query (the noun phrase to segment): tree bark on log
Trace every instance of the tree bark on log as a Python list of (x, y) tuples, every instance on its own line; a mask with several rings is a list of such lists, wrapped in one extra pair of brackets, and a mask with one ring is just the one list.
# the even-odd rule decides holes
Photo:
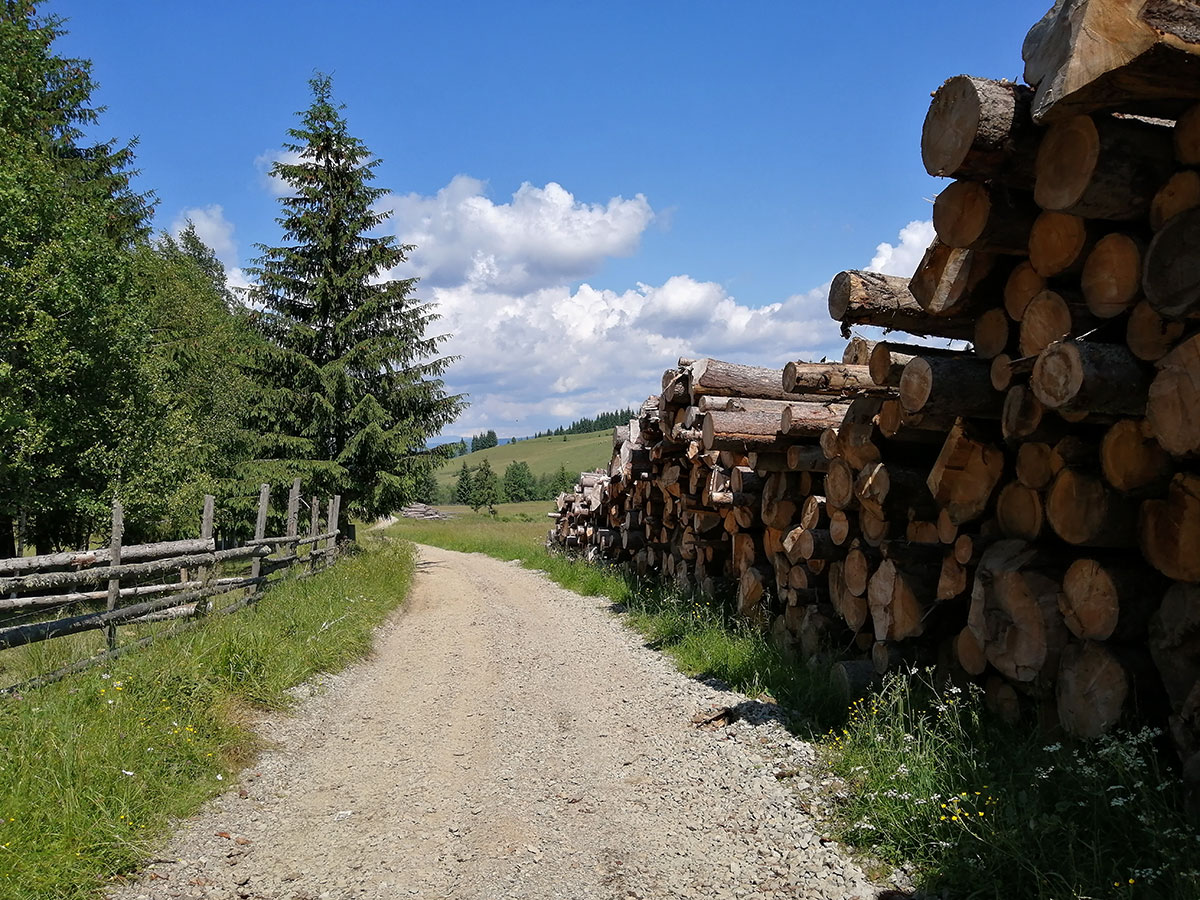
[(1155, 193), (1171, 174), (1174, 166), (1171, 133), (1169, 129), (1142, 121), (1104, 116), (1079, 115), (1058, 122), (1049, 129), (1040, 144), (1036, 164), (1035, 201), (1043, 209), (1096, 219), (1124, 221), (1146, 219)]
[(1150, 378), (1145, 366), (1125, 346), (1077, 340), (1051, 342), (1039, 355), (1030, 382), (1033, 392), (1045, 406), (1059, 411), (1124, 416), (1142, 416), (1146, 410), (1146, 400), (1150, 387)]
[(806, 444), (798, 444), (788, 448), (786, 455), (786, 468), (794, 471), (827, 472), (829, 465), (829, 461), (818, 445)]
[(792, 399), (787, 392), (783, 391), (778, 370), (760, 367), (736, 364), (709, 358), (696, 361), (691, 368), (690, 391), (694, 403), (702, 396), (719, 396), (782, 400)]
[[(1152, 201), (1149, 216), (1149, 223), (1153, 231), (1157, 232), (1170, 220), (1181, 213), (1200, 206), (1200, 172), (1190, 169), (1175, 172), (1156, 193)], [(1179, 131), (1179, 126), (1177, 122), (1176, 135)]]
[(1071, 116), (1103, 110), (1123, 109), (1144, 114), (1176, 113), (1181, 100), (1200, 98), (1200, 67), (1195, 57), (1200, 51), (1200, 18), (1191, 4), (1155, 0), (1145, 3), (1130, 3), (1119, 0), (1070, 0), (1056, 4), (1029, 32), (1023, 44), (1024, 80), (1037, 88), (1031, 104), (1031, 116), (1036, 123), (1058, 121)]
[(788, 362), (782, 371), (782, 387), (785, 392), (796, 394), (809, 394), (841, 396), (864, 391), (874, 391), (875, 385), (871, 380), (868, 367), (862, 366), (828, 363), (814, 363), (801, 360)]
[(970, 356), (966, 351), (927, 347), (922, 345), (901, 343), (889, 340), (877, 342), (872, 350), (868, 366), (869, 376), (875, 385), (883, 387), (899, 387), (905, 366), (917, 357), (959, 357)]
[(783, 406), (776, 422), (776, 429), (780, 434), (793, 438), (818, 438), (826, 428), (840, 425), (849, 406), (845, 402), (830, 403), (818, 402), (794, 402)]
[(922, 128), (921, 149), (922, 159), (928, 173), (935, 176), (988, 180), (1020, 188), (1031, 188), (1033, 167), (1039, 135), (1029, 115), (1029, 106), (1033, 93), (1031, 89), (1019, 84), (960, 75), (949, 79), (935, 92)]
[(1179, 711), (1200, 680), (1200, 585), (1175, 583), (1166, 591), (1159, 609), (1150, 620), (1149, 643), (1151, 654), (1162, 681), (1173, 710)]
[[(972, 250), (952, 248), (935, 238), (919, 264), (909, 284), (909, 289), (913, 297), (927, 315), (935, 317), (965, 315), (981, 304), (980, 297), (989, 293), (979, 288), (989, 276), (998, 278), (1000, 269), (995, 254)], [(1003, 278), (1007, 279), (1007, 270), (1003, 270)]]
[(1033, 299), (1026, 309), (1020, 325), (1019, 336), (1019, 351), (1022, 357), (1035, 357), (1052, 342), (1083, 333), (1097, 324), (1097, 320), (1091, 315), (1081, 298), (1046, 290)]
[(853, 325), (868, 325), (920, 335), (969, 340), (973, 331), (973, 323), (965, 317), (936, 318), (929, 315), (914, 298), (909, 288), (909, 279), (863, 271), (849, 270), (838, 273), (831, 284), (828, 303), (830, 317), (842, 323), (842, 335), (847, 338)]
[(935, 591), (928, 572), (920, 569), (905, 571), (892, 560), (885, 559), (872, 575), (868, 585), (868, 604), (877, 641), (897, 641), (915, 637), (925, 633), (925, 605), (932, 601)]
[(1004, 400), (992, 390), (988, 361), (967, 357), (930, 357), (917, 357), (905, 367), (900, 386), (900, 398), (905, 410), (911, 413), (919, 412), (936, 415), (967, 416), (998, 418)]

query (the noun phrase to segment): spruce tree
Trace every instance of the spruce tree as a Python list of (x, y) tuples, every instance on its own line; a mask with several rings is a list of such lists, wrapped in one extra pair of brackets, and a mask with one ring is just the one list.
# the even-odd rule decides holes
[(474, 492), (474, 484), (471, 473), (466, 463), (464, 462), (459, 473), (458, 473), (454, 496), (457, 503), (464, 505), (471, 505), (472, 499)]
[(412, 500), (427, 471), (439, 464), (447, 452), (426, 450), (426, 442), (457, 417), (465, 405), (461, 396), (447, 394), (441, 378), (453, 358), (436, 356), (447, 335), (427, 336), (426, 329), (439, 318), (430, 306), (413, 298), (416, 279), (386, 278), (413, 248), (387, 236), (372, 235), (390, 216), (371, 207), (387, 191), (370, 185), (380, 161), (352, 134), (332, 97), (331, 78), (320, 74), (310, 81), (313, 100), (283, 148), (299, 156), (296, 162), (276, 162), (271, 173), (290, 188), (279, 219), (286, 243), (275, 247), (259, 245), (250, 299), (263, 310), (255, 317), (270, 345), (259, 365), (265, 387), (257, 425), (263, 437), (251, 475), (280, 484), (298, 474), (306, 481), (306, 492), (341, 492), (346, 512), (369, 520), (390, 514)]
[(486, 506), (491, 514), (495, 513), (495, 505), (501, 501), (499, 481), (486, 457), (480, 464), (475, 474), (471, 503), (472, 508), (476, 510)]

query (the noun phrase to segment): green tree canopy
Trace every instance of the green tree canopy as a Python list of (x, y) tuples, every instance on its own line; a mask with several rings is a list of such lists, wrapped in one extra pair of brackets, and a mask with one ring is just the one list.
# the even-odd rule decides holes
[(514, 461), (506, 467), (503, 476), (503, 487), (505, 496), (509, 502), (523, 502), (537, 499), (537, 488), (536, 481), (528, 464), (523, 461)]
[(476, 510), (482, 507), (487, 507), (490, 512), (495, 513), (495, 505), (501, 501), (501, 497), (499, 479), (486, 458), (481, 461), (475, 473), (471, 503), (472, 508)]
[(262, 435), (255, 468), (276, 483), (285, 482), (295, 473), (303, 476), (310, 490), (341, 492), (347, 512), (370, 519), (390, 514), (411, 500), (426, 472), (445, 458), (445, 451), (426, 451), (426, 442), (456, 417), (465, 405), (461, 396), (447, 395), (440, 377), (453, 359), (436, 355), (447, 336), (426, 336), (426, 329), (438, 318), (430, 305), (414, 300), (415, 279), (387, 278), (413, 248), (373, 233), (390, 215), (372, 209), (385, 190), (370, 185), (379, 162), (354, 135), (332, 99), (331, 78), (321, 74), (309, 81), (314, 99), (283, 147), (299, 157), (295, 162), (276, 162), (271, 173), (291, 189), (281, 200), (284, 245), (259, 247), (262, 254), (250, 272), (257, 281), (250, 298), (263, 308), (256, 321), (270, 345), (257, 364), (265, 386), (257, 422)]
[(471, 473), (465, 461), (457, 476), (456, 484), (454, 493), (455, 501), (463, 505), (471, 505), (474, 494), (474, 481)]

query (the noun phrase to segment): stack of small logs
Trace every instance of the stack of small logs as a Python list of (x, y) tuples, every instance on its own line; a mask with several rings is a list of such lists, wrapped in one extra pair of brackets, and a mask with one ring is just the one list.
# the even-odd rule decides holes
[[(1015, 719), (1023, 708), (1077, 736), (1101, 735), (1131, 711), (1167, 722), (1190, 778), (1200, 779), (1200, 356), (1200, 43), (1200, 10), (1176, 3), (1174, 17), (1114, 15), (1115, 0), (1066, 0), (1034, 27), (1023, 48), (1028, 86), (964, 75), (937, 89), (924, 124), (921, 153), (929, 174), (953, 178), (932, 209), (936, 236), (911, 280), (858, 270), (833, 278), (828, 307), (848, 338), (856, 325), (885, 328), (884, 340), (853, 339), (841, 364), (795, 362), (780, 370), (687, 359), (664, 375), (661, 395), (616, 436), (617, 453), (594, 514), (605, 555), (710, 592), (721, 579), (736, 579), (739, 609), (809, 655), (823, 642), (870, 657), (872, 671), (926, 662), (979, 680), (997, 712)], [(842, 667), (843, 677), (861, 682), (865, 663)], [(942, 340), (936, 349), (886, 331)]]

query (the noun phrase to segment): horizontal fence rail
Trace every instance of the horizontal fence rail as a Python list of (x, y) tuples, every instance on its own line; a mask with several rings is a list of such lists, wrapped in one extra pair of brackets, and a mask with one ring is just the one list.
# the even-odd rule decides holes
[[(253, 538), (233, 547), (218, 549), (213, 534), (215, 498), (206, 495), (199, 538), (130, 545), (123, 545), (123, 511), (119, 501), (114, 501), (111, 541), (107, 548), (70, 551), (0, 560), (0, 652), (48, 640), (104, 630), (103, 650), (18, 684), (0, 688), (0, 692), (11, 693), (46, 684), (200, 623), (206, 615), (231, 613), (256, 603), (268, 586), (293, 570), (302, 577), (326, 568), (336, 558), (341, 497), (309, 498), (308, 534), (299, 534), (300, 480), (296, 478), (289, 491), (285, 535), (267, 536), (271, 486), (261, 485)], [(164, 622), (162, 627), (122, 640), (121, 627), (146, 626)]]

